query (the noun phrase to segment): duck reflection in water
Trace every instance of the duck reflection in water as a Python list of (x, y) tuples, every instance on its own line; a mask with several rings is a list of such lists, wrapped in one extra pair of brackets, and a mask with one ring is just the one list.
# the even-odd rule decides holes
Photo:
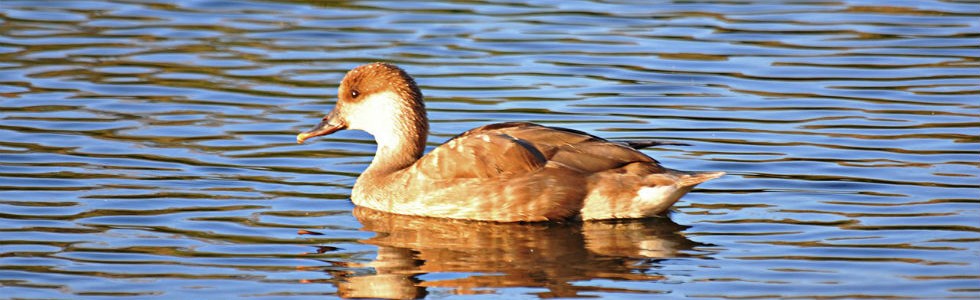
[[(361, 298), (393, 298), (400, 299), (424, 297), (430, 288), (446, 289), (455, 294), (493, 293), (495, 288), (520, 287), (547, 288), (539, 297), (573, 297), (584, 291), (617, 290), (609, 287), (591, 287), (573, 283), (594, 279), (663, 280), (664, 276), (651, 272), (649, 264), (662, 259), (697, 255), (691, 248), (704, 245), (686, 239), (680, 232), (688, 227), (679, 225), (667, 218), (655, 218), (599, 222), (545, 223), (522, 224), (481, 222), (399, 215), (357, 207), (353, 213), (363, 225), (362, 230), (375, 232), (376, 236), (361, 242), (378, 246), (376, 259), (365, 266), (375, 269), (373, 274), (347, 271), (334, 273), (339, 294), (344, 297)], [(451, 279), (420, 279), (423, 274), (454, 273)]]

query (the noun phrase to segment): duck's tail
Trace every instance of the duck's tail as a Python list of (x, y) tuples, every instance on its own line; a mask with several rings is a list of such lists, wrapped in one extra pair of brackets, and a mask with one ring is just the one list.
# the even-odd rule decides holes
[(688, 172), (669, 169), (658, 169), (658, 173), (641, 175), (605, 174), (595, 175), (581, 210), (582, 220), (591, 220), (650, 217), (661, 214), (697, 185), (711, 179), (723, 176), (726, 172)]
[(683, 172), (684, 174), (680, 177), (678, 181), (678, 185), (682, 187), (692, 187), (706, 181), (720, 177), (726, 174), (725, 172)]

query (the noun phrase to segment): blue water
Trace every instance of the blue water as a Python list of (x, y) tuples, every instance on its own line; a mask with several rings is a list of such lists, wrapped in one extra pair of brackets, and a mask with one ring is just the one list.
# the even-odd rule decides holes
[[(652, 3), (621, 1), (506, 2), (138, 1), (3, 1), (0, 11), (0, 298), (322, 298), (326, 297), (439, 298), (506, 298), (597, 297), (620, 299), (658, 296), (703, 298), (840, 297), (980, 298), (980, 55), (980, 4), (972, 1), (685, 1)], [(434, 146), (469, 128), (496, 122), (529, 121), (578, 129), (612, 139), (658, 139), (692, 144), (643, 150), (671, 168), (729, 173), (699, 187), (675, 205), (669, 218), (594, 224), (487, 224), (413, 218), (356, 210), (348, 199), (353, 182), (374, 156), (373, 139), (363, 132), (344, 132), (297, 146), (294, 134), (311, 127), (333, 106), (338, 82), (348, 69), (373, 60), (396, 63), (414, 76), (426, 95)]]

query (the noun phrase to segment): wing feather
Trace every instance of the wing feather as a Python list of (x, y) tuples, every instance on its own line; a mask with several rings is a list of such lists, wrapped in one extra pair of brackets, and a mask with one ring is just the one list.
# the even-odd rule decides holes
[(656, 160), (621, 143), (616, 143), (576, 130), (519, 122), (510, 122), (487, 125), (470, 130), (451, 139), (420, 159), (416, 165), (420, 172), (433, 179), (476, 178), (486, 178), (534, 172), (550, 162), (557, 163), (584, 173), (593, 173), (617, 168), (636, 162), (646, 162), (659, 169), (659, 164)]

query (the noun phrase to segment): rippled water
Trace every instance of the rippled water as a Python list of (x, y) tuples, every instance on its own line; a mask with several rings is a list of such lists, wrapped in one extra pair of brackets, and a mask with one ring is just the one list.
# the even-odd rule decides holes
[[(4, 298), (186, 298), (270, 298), (340, 296), (385, 297), (602, 297), (621, 298), (656, 295), (679, 297), (980, 297), (980, 4), (971, 1), (729, 1), (523, 3), (503, 1), (450, 3), (287, 1), (1, 1), (0, 8), (0, 293)], [(492, 224), (409, 218), (354, 209), (348, 199), (352, 184), (373, 155), (373, 140), (363, 132), (345, 132), (299, 146), (294, 134), (310, 127), (332, 106), (336, 85), (346, 70), (362, 63), (381, 60), (398, 64), (416, 77), (427, 97), (435, 145), (464, 130), (491, 122), (529, 121), (575, 128), (610, 138), (651, 138), (692, 144), (645, 150), (668, 166), (688, 170), (723, 170), (730, 175), (705, 184), (680, 201), (670, 219), (588, 224)]]

